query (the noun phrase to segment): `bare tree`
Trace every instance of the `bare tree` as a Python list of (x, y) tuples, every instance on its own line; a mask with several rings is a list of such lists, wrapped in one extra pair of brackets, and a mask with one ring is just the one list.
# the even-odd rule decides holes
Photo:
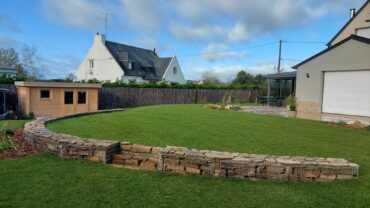
[(202, 74), (203, 83), (206, 84), (220, 84), (220, 81), (216, 74), (215, 74), (210, 71), (204, 71)]
[(19, 63), (19, 57), (17, 52), (12, 48), (0, 48), (0, 67), (16, 67)]
[(75, 77), (74, 73), (69, 73), (68, 75), (67, 73), (65, 80), (69, 82), (71, 82), (75, 80), (76, 79), (76, 75)]
[(28, 71), (29, 75), (29, 79), (34, 80), (35, 80), (40, 76), (39, 74), (39, 70), (40, 66), (41, 58), (38, 52), (36, 47), (25, 44), (23, 47), (22, 52), (22, 60), (24, 68)]

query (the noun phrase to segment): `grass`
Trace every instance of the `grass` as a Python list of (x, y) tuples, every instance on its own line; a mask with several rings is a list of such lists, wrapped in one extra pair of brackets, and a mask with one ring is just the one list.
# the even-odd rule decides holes
[(0, 127), (4, 126), (9, 129), (13, 129), (13, 130), (18, 128), (22, 128), (24, 125), (24, 124), (28, 122), (30, 120), (0, 120)]
[(201, 149), (210, 149), (228, 151), (266, 154), (334, 157), (343, 157), (360, 165), (360, 176), (358, 180), (320, 183), (252, 182), (248, 181), (217, 179), (195, 176), (182, 176), (146, 171), (139, 171), (115, 168), (108, 165), (96, 164), (90, 162), (61, 159), (48, 154), (42, 154), (11, 161), (0, 161), (0, 188), (7, 191), (0, 191), (0, 207), (110, 207), (370, 207), (370, 132), (333, 127), (314, 121), (276, 117), (261, 115), (204, 109), (197, 105), (174, 105), (172, 106), (155, 106), (132, 109), (122, 112), (85, 116), (51, 123), (48, 127), (56, 131), (87, 137), (118, 140), (157, 146), (175, 145)]

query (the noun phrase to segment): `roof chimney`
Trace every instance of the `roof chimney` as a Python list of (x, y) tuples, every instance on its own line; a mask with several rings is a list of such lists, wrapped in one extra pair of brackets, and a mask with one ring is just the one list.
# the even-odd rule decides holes
[(94, 38), (94, 41), (97, 42), (99, 42), (105, 44), (105, 35), (98, 33), (97, 32)]
[(357, 9), (354, 8), (350, 9), (350, 19), (351, 19), (355, 16), (356, 12), (356, 10)]

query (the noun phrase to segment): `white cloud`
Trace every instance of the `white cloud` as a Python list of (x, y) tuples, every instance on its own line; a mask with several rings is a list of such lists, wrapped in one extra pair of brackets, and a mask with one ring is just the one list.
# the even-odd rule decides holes
[[(304, 27), (327, 14), (332, 14), (336, 15), (339, 11), (344, 11), (351, 7), (363, 5), (363, 0), (348, 1), (346, 0), (328, 0), (324, 1), (320, 0), (261, 0), (257, 1), (253, 0), (204, 0), (200, 1), (196, 0), (183, 0), (178, 3), (176, 10), (179, 16), (183, 18), (179, 20), (184, 28), (192, 26), (196, 28), (200, 25), (204, 28), (215, 25), (222, 25), (224, 32), (224, 42), (244, 42), (252, 39), (254, 36), (266, 34), (282, 29), (294, 27), (297, 28)], [(214, 35), (212, 32), (207, 35), (201, 36), (196, 33), (187, 33), (187, 39), (208, 39)]]
[(167, 2), (160, 0), (147, 0), (143, 1), (133, 0), (121, 0), (122, 5), (123, 9), (123, 16), (127, 18), (127, 23), (135, 29), (139, 31), (143, 29), (146, 31), (160, 30), (163, 25), (161, 24), (165, 24), (167, 20), (166, 19), (167, 17), (165, 16), (167, 12), (166, 9)]
[(248, 30), (246, 26), (239, 22), (237, 22), (233, 28), (229, 31), (228, 36), (229, 41), (234, 42), (240, 42), (250, 39)]
[(55, 23), (80, 28), (85, 28), (93, 30), (99, 28), (103, 25), (103, 21), (101, 19), (104, 13), (110, 13), (114, 11), (114, 7), (105, 1), (87, 0), (42, 0), (43, 12), (47, 19)]
[(195, 40), (204, 39), (210, 37), (217, 37), (225, 33), (224, 29), (220, 26), (216, 25), (208, 25), (192, 26), (186, 25), (179, 23), (173, 23), (170, 25), (170, 29), (172, 33), (176, 38), (184, 40)]
[(247, 58), (250, 54), (249, 52), (243, 51), (230, 51), (230, 49), (226, 44), (216, 43), (210, 43), (203, 51), (202, 58), (207, 61), (213, 62), (218, 61), (228, 60), (233, 59), (238, 59)]
[(50, 54), (43, 54), (42, 61), (43, 66), (44, 64), (43, 71), (40, 73), (46, 78), (57, 78), (61, 79), (65, 78), (66, 75), (70, 73), (75, 73), (77, 68), (81, 62), (81, 58), (77, 57), (73, 55), (61, 53), (54, 53)]
[[(268, 61), (260, 60), (262, 61), (257, 61), (256, 65), (231, 64), (216, 64), (212, 66), (208, 64), (191, 63), (183, 67), (184, 73), (186, 78), (190, 80), (201, 80), (203, 72), (208, 72), (215, 75), (223, 82), (230, 82), (236, 77), (237, 73), (243, 70), (254, 75), (259, 74), (269, 74), (274, 73), (274, 68), (277, 64), (272, 61)], [(288, 66), (284, 65), (283, 68), (287, 71), (295, 71)]]

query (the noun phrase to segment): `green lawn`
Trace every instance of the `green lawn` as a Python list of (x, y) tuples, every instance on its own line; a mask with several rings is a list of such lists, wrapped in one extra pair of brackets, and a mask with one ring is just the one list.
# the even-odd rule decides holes
[(5, 128), (12, 129), (22, 128), (26, 122), (30, 121), (28, 120), (0, 120), (0, 129), (4, 126)]
[(360, 165), (360, 176), (358, 180), (327, 183), (311, 183), (257, 182), (219, 179), (194, 176), (183, 176), (166, 174), (157, 172), (128, 170), (95, 163), (62, 159), (46, 154), (42, 154), (15, 160), (0, 162), (0, 207), (50, 207), (178, 207), (370, 207), (370, 132), (352, 130), (327, 126), (319, 122), (234, 112), (204, 109), (197, 105), (174, 105), (170, 106), (155, 106), (132, 109), (122, 112), (85, 116), (51, 123), (48, 127), (56, 131), (87, 137), (127, 141), (135, 143), (159, 146), (174, 145), (202, 149), (268, 154), (334, 157), (342, 157)]

